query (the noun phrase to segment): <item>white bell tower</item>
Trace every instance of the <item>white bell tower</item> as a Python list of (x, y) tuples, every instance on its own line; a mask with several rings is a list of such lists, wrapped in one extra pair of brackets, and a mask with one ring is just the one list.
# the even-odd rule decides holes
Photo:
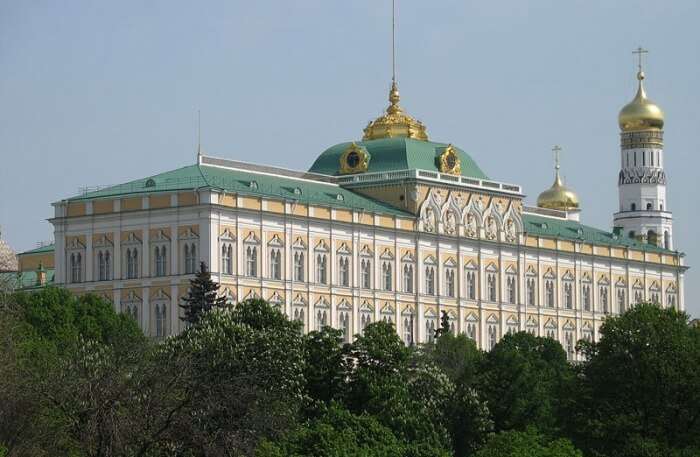
[(663, 136), (664, 115), (660, 107), (647, 98), (643, 84), (645, 75), (642, 69), (642, 57), (646, 50), (639, 48), (633, 53), (638, 54), (639, 60), (637, 77), (638, 81), (638, 90), (635, 98), (620, 111), (619, 124), (621, 131), (621, 168), (618, 181), (619, 195), (619, 211), (614, 214), (614, 225), (623, 235), (636, 238), (644, 242), (669, 249), (673, 249), (672, 224), (672, 214), (668, 209), (666, 194), (666, 175), (664, 169)]

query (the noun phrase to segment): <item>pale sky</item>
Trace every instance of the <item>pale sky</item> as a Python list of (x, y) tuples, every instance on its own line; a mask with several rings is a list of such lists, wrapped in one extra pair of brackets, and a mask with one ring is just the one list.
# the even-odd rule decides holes
[[(52, 239), (50, 203), (76, 194), (80, 187), (119, 183), (195, 163), (197, 109), (202, 111), (202, 145), (209, 155), (306, 170), (320, 153), (333, 144), (361, 138), (362, 128), (385, 108), (391, 73), (390, 0), (166, 1), (0, 1), (0, 223), (3, 237), (18, 251), (34, 248), (39, 241)], [(697, 236), (700, 153), (700, 2), (694, 0), (642, 1), (638, 0), (532, 1), (397, 0), (397, 72), (403, 107), (426, 124), (431, 140), (453, 143), (469, 153), (491, 179), (523, 185), (529, 204), (553, 181), (551, 145), (562, 145), (562, 174), (582, 200), (582, 222), (608, 230), (618, 205), (619, 137), (617, 113), (635, 94), (635, 61), (632, 50), (641, 45), (650, 50), (645, 66), (647, 94), (666, 112), (665, 161), (668, 183), (668, 208), (673, 211), (675, 247), (687, 254), (686, 301), (689, 312), (700, 317), (700, 243)]]

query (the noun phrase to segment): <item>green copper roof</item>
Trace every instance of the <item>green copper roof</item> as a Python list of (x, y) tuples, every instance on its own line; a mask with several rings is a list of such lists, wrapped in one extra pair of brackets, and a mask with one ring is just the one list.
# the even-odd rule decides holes
[(69, 199), (69, 201), (77, 201), (91, 199), (121, 197), (158, 192), (194, 190), (199, 188), (222, 189), (231, 193), (297, 201), (301, 203), (342, 208), (354, 209), (386, 214), (413, 217), (410, 213), (395, 208), (389, 205), (343, 188), (334, 184), (261, 173), (254, 171), (224, 168), (205, 165), (192, 165), (153, 176), (106, 188)]
[(55, 250), (55, 245), (56, 244), (52, 243), (51, 244), (43, 246), (30, 250), (25, 251), (17, 254), (19, 255), (32, 254), (36, 254), (52, 252)]
[(575, 241), (581, 241), (596, 244), (631, 248), (653, 252), (674, 253), (674, 251), (668, 250), (627, 237), (623, 235), (614, 235), (613, 233), (587, 226), (575, 221), (567, 220), (560, 220), (525, 213), (523, 215), (524, 231), (531, 235), (563, 239)]
[[(438, 158), (449, 144), (425, 141), (401, 137), (403, 138), (389, 138), (354, 142), (359, 146), (364, 148), (370, 156), (367, 173), (412, 169), (420, 169), (434, 171), (439, 171), (438, 164)], [(335, 145), (323, 152), (316, 160), (309, 170), (311, 172), (329, 175), (339, 175), (340, 163), (340, 156), (352, 143), (348, 142)], [(453, 146), (460, 158), (461, 164), (461, 175), (479, 179), (489, 179), (467, 153), (460, 149)]]
[(40, 288), (50, 285), (54, 282), (55, 269), (45, 269), (46, 273), (47, 283), (43, 286), (38, 284), (37, 271), (13, 272), (0, 272), (0, 283), (8, 285), (14, 289), (24, 289), (24, 290)]

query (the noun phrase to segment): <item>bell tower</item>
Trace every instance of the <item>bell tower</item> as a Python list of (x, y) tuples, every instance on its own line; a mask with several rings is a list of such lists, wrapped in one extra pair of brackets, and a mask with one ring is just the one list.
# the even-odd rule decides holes
[(621, 133), (621, 168), (618, 181), (619, 197), (619, 210), (614, 215), (614, 226), (626, 236), (632, 237), (644, 242), (669, 249), (673, 249), (672, 224), (672, 214), (668, 209), (666, 195), (666, 175), (664, 169), (663, 135), (664, 115), (660, 107), (648, 99), (643, 84), (645, 77), (642, 67), (642, 56), (649, 51), (639, 48), (634, 53), (638, 55), (638, 90), (633, 100), (622, 108), (618, 116)]

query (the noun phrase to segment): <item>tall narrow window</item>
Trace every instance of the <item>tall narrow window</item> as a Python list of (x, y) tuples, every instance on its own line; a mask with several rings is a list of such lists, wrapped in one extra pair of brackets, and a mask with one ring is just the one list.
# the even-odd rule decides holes
[(137, 248), (131, 249), (126, 249), (127, 263), (127, 279), (134, 279), (138, 277), (138, 257), (139, 259)]
[(515, 274), (509, 274), (507, 277), (507, 297), (508, 303), (512, 304), (516, 304), (517, 298), (517, 280)]
[(467, 295), (468, 299), (472, 300), (476, 300), (476, 273), (473, 271), (468, 271), (466, 275), (467, 285)]
[(403, 271), (403, 293), (413, 293), (413, 272), (414, 272), (412, 264), (404, 264)]
[(110, 280), (111, 278), (111, 255), (110, 251), (106, 251), (104, 255), (104, 272), (105, 270), (104, 280)]
[(371, 264), (371, 260), (363, 258), (361, 261), (361, 282), (362, 288), (367, 289), (371, 289), (371, 271), (372, 269)]
[(71, 253), (70, 261), (71, 265), (71, 282), (76, 283), (81, 282), (82, 264), (82, 257), (80, 252), (75, 253)]
[(165, 326), (167, 310), (167, 305), (164, 303), (156, 304), (155, 310), (156, 318), (156, 337), (161, 337), (165, 336)]
[(196, 247), (194, 243), (186, 243), (184, 247), (185, 263), (185, 274), (191, 274), (195, 273), (196, 267)]
[(470, 322), (468, 322), (466, 328), (466, 333), (468, 337), (474, 341), (476, 341), (477, 337), (476, 332), (477, 328), (476, 323)]
[(555, 304), (554, 281), (552, 280), (546, 280), (545, 282), (546, 304), (547, 307), (554, 308)]
[(323, 328), (323, 327), (327, 326), (327, 317), (328, 315), (327, 310), (323, 309), (318, 309), (316, 315), (316, 330), (320, 332)]
[(431, 266), (427, 266), (425, 273), (425, 293), (428, 295), (435, 295), (435, 268)]
[(564, 281), (563, 285), (564, 293), (564, 307), (567, 309), (573, 309), (573, 281)]
[(574, 359), (575, 349), (574, 343), (573, 332), (571, 331), (565, 331), (565, 341), (567, 357), (568, 360), (572, 360)]
[(404, 316), (403, 322), (403, 334), (404, 344), (409, 346), (414, 343), (413, 336), (413, 314)]
[(527, 279), (527, 305), (531, 306), (535, 306), (536, 288), (536, 283), (535, 278), (531, 277)]
[(445, 295), (449, 297), (455, 297), (455, 284), (454, 269), (450, 268), (445, 268)]
[(327, 254), (318, 254), (316, 258), (316, 282), (320, 284), (327, 284)]
[(392, 291), (392, 264), (389, 262), (383, 262), (382, 266), (383, 288), (386, 291)]
[(339, 316), (339, 326), (342, 332), (342, 338), (344, 343), (350, 343), (350, 315), (348, 311), (340, 311)]
[(350, 277), (349, 270), (350, 272), (349, 261), (349, 256), (339, 256), (339, 262), (338, 276), (339, 284), (345, 287), (349, 287), (350, 283)]
[(435, 318), (431, 317), (430, 318), (426, 318), (425, 323), (425, 325), (426, 339), (428, 343), (432, 343), (435, 339), (435, 337), (436, 323)]
[(246, 249), (246, 276), (257, 277), (257, 246), (248, 246)]
[(591, 292), (590, 285), (585, 283), (582, 287), (582, 293), (583, 309), (586, 311), (591, 311)]
[(620, 314), (624, 313), (626, 310), (626, 295), (624, 287), (618, 287), (617, 290), (617, 301), (618, 309)]
[(495, 324), (489, 324), (487, 329), (489, 342), (489, 350), (493, 350), (495, 347), (497, 343), (498, 335), (497, 325)]
[(304, 252), (300, 251), (296, 251), (294, 255), (294, 281), (304, 282), (305, 278)]
[(600, 286), (599, 289), (599, 301), (601, 309), (605, 314), (609, 313), (608, 300), (608, 287), (606, 286)]
[(270, 278), (276, 280), (281, 280), (282, 261), (281, 258), (281, 250), (274, 248), (270, 250)]
[(488, 300), (493, 302), (497, 301), (497, 279), (495, 273), (489, 273), (487, 276), (488, 299)]
[(231, 275), (233, 270), (232, 265), (233, 267), (233, 252), (231, 244), (222, 244), (222, 270), (223, 274)]

